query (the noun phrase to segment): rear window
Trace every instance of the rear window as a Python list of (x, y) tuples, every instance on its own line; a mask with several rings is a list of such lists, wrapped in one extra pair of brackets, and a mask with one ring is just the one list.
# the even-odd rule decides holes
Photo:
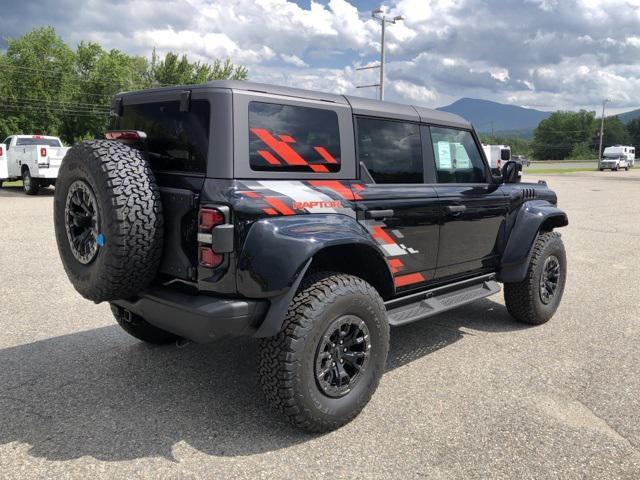
[(341, 158), (338, 119), (336, 112), (324, 109), (286, 105), (257, 102), (249, 102), (249, 148), (251, 169), (255, 171), (269, 171), (312, 172), (323, 173), (339, 171)]
[(52, 147), (61, 147), (62, 145), (58, 139), (33, 138), (18, 138), (16, 141), (16, 146), (44, 145)]
[(194, 173), (205, 173), (206, 169), (210, 127), (210, 103), (205, 100), (191, 100), (190, 111), (180, 111), (179, 101), (173, 101), (127, 105), (123, 106), (123, 113), (121, 117), (116, 117), (114, 128), (121, 130), (138, 130), (147, 133), (148, 149), (148, 157), (153, 170), (178, 171)]

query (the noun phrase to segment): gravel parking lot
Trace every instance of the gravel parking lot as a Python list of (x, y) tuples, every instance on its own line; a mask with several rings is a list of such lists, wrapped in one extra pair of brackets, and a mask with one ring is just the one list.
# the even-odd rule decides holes
[(393, 330), (388, 369), (372, 402), (355, 421), (336, 432), (317, 436), (296, 432), (268, 410), (260, 394), (256, 371), (256, 344), (250, 340), (234, 340), (208, 346), (148, 347), (127, 336), (115, 323), (106, 304), (95, 305), (82, 299), (70, 286), (57, 255), (52, 224), (52, 190), (27, 198), (17, 189), (0, 189), (0, 478), (234, 478), (602, 478), (640, 478), (640, 470), (640, 252), (640, 168), (629, 172), (589, 172), (546, 177), (570, 216), (570, 226), (561, 231), (568, 251), (569, 275), (564, 301), (555, 317), (543, 327), (523, 327), (510, 320), (499, 295), (425, 321)]

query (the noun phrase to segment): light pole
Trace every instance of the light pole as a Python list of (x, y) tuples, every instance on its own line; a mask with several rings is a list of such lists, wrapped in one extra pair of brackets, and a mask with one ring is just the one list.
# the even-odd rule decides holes
[(599, 162), (602, 158), (603, 136), (604, 130), (605, 108), (605, 104), (611, 100), (607, 99), (604, 99), (602, 105), (602, 110), (601, 127), (600, 131), (599, 150), (599, 155), (598, 160)]
[(375, 68), (379, 68), (380, 72), (379, 83), (377, 84), (358, 86), (356, 88), (379, 87), (379, 99), (384, 101), (384, 76), (385, 54), (385, 34), (386, 24), (394, 24), (405, 19), (403, 16), (396, 16), (391, 19), (386, 16), (381, 8), (377, 8), (372, 11), (372, 18), (379, 21), (381, 24), (381, 48), (380, 61), (379, 65), (376, 65), (359, 68), (355, 70), (361, 70)]

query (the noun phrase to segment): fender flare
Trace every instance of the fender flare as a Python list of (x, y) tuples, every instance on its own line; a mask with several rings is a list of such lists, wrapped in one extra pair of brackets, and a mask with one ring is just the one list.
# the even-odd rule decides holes
[[(264, 218), (253, 223), (245, 239), (243, 248), (238, 257), (237, 280), (238, 293), (249, 298), (266, 298), (270, 300), (271, 306), (255, 337), (273, 336), (280, 331), (287, 309), (297, 290), (315, 255), (326, 248), (343, 245), (357, 245), (369, 248), (387, 265), (383, 254), (369, 234), (355, 219), (347, 215), (325, 214), (301, 215)], [(380, 274), (388, 276), (388, 282), (393, 286), (393, 277), (388, 267)]]
[(543, 200), (533, 200), (524, 203), (519, 210), (501, 258), (498, 280), (505, 283), (518, 282), (525, 278), (534, 244), (541, 230), (548, 231), (568, 225), (568, 218), (566, 213), (547, 201)]

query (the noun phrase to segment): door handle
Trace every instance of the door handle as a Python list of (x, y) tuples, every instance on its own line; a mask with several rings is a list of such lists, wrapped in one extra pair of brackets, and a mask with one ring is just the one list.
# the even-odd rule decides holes
[(450, 206), (446, 206), (446, 210), (448, 213), (459, 214), (465, 211), (467, 207), (464, 205), (448, 205)]
[(366, 211), (366, 215), (368, 218), (377, 219), (381, 219), (386, 218), (393, 217), (394, 213), (394, 210), (390, 209), (385, 209), (387, 210), (370, 210)]

